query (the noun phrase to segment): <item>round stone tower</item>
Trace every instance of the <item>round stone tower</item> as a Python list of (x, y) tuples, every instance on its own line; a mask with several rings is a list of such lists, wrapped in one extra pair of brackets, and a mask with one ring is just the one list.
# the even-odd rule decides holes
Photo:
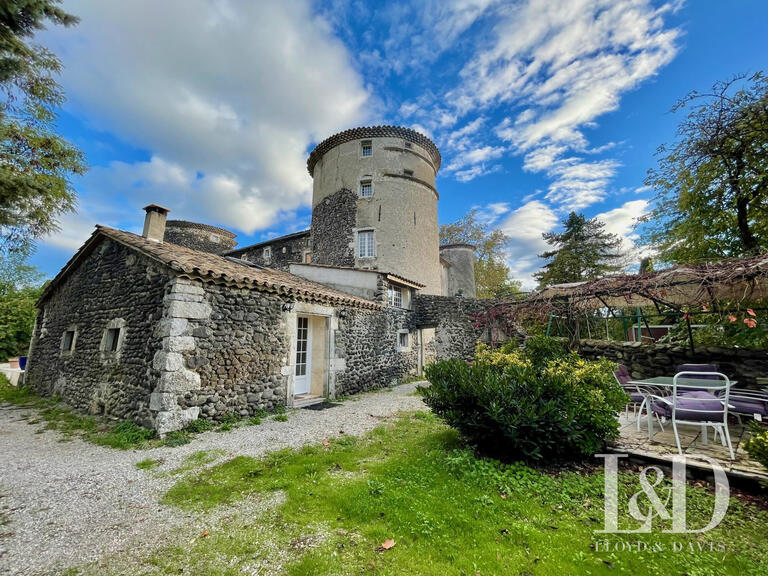
[(225, 229), (205, 224), (180, 220), (168, 220), (165, 226), (164, 241), (197, 250), (217, 254), (221, 254), (233, 249), (236, 243), (235, 234)]
[(474, 270), (475, 262), (474, 246), (467, 244), (451, 244), (440, 246), (440, 255), (442, 266), (442, 294), (448, 296), (462, 296), (470, 298), (476, 298), (475, 274)]
[(441, 163), (440, 153), (432, 141), (414, 130), (395, 126), (355, 127), (325, 139), (310, 154), (307, 165), (313, 178), (312, 263), (373, 269), (394, 274), (425, 285), (424, 294), (441, 294), (441, 273), (437, 211), (438, 192), (435, 186), (435, 179)]

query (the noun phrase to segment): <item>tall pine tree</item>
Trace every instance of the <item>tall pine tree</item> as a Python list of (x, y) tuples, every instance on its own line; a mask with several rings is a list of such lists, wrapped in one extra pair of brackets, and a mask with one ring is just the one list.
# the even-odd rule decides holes
[(63, 92), (54, 79), (62, 67), (57, 57), (45, 48), (32, 42), (35, 33), (45, 27), (48, 22), (65, 26), (74, 25), (78, 20), (58, 7), (60, 0), (1, 0), (0, 5), (0, 252), (28, 250), (33, 240), (57, 229), (57, 216), (74, 209), (75, 193), (71, 181), (72, 176), (84, 173), (86, 168), (83, 156), (79, 150), (56, 133), (56, 111), (64, 100)]
[(560, 233), (544, 233), (543, 238), (553, 249), (539, 255), (549, 261), (535, 277), (539, 282), (540, 287), (557, 284), (590, 280), (620, 270), (623, 255), (621, 251), (621, 238), (616, 235), (605, 231), (605, 224), (597, 219), (586, 219), (584, 215), (571, 212), (563, 224), (564, 230)]

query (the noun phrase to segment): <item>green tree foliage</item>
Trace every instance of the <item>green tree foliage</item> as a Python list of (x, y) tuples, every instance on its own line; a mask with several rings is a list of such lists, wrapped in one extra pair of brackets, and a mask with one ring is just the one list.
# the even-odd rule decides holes
[(504, 251), (508, 243), (508, 237), (500, 230), (493, 230), (479, 218), (477, 209), (473, 209), (455, 223), (440, 226), (440, 245), (459, 243), (465, 243), (475, 246), (475, 275), (477, 294), (477, 298), (488, 298), (510, 296), (520, 292), (521, 285), (519, 281), (509, 279), (509, 268), (506, 264)]
[(676, 104), (672, 111), (690, 109), (689, 114), (677, 129), (678, 141), (670, 147), (659, 147), (659, 166), (649, 172), (645, 183), (657, 192), (654, 210), (640, 221), (646, 222), (641, 241), (658, 249), (658, 258), (664, 261), (688, 263), (754, 255), (768, 251), (768, 79), (759, 73), (747, 78), (740, 76), (729, 81), (716, 83), (710, 93), (702, 94), (693, 92)]
[(64, 100), (64, 94), (54, 79), (62, 67), (58, 58), (44, 47), (31, 43), (31, 38), (37, 30), (43, 29), (46, 21), (66, 26), (76, 23), (77, 19), (58, 8), (59, 0), (4, 0), (0, 5), (0, 249), (7, 251), (24, 249), (33, 240), (56, 229), (58, 216), (73, 209), (76, 197), (69, 178), (86, 170), (84, 159), (80, 151), (55, 133), (56, 110)]
[(36, 312), (35, 303), (39, 297), (42, 289), (41, 284), (42, 275), (33, 267), (27, 265), (23, 254), (14, 253), (0, 256), (0, 362), (14, 356), (26, 355), (32, 333)]
[(541, 286), (589, 280), (620, 270), (622, 266), (621, 240), (617, 235), (606, 232), (604, 223), (596, 219), (588, 219), (582, 214), (571, 212), (563, 222), (564, 230), (560, 233), (544, 233), (543, 238), (554, 249), (543, 253), (539, 256), (550, 261), (535, 276)]

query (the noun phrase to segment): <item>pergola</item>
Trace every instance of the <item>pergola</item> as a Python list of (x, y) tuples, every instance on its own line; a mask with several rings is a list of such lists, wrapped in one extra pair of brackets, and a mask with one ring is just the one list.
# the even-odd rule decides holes
[[(698, 265), (682, 265), (651, 273), (612, 276), (584, 282), (554, 285), (533, 293), (516, 303), (515, 317), (526, 311), (544, 314), (562, 314), (567, 318), (572, 319), (591, 310), (606, 309), (614, 318), (616, 309), (654, 306), (659, 313), (666, 308), (681, 313), (687, 324), (690, 343), (693, 349), (693, 337), (688, 312), (696, 308), (709, 307), (716, 310), (717, 303), (727, 301), (738, 307), (745, 302), (750, 302), (768, 297), (768, 254), (752, 258), (728, 260), (715, 263)], [(578, 340), (578, 324), (573, 338)], [(642, 321), (642, 314), (638, 314), (638, 322)], [(644, 322), (650, 333), (650, 326)]]

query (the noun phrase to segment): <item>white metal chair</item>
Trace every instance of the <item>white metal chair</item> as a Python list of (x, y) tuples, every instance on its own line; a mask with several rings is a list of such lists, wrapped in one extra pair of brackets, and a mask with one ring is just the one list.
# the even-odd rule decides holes
[[(715, 431), (715, 439), (720, 434), (722, 445), (728, 448), (731, 460), (735, 459), (734, 453), (728, 427), (728, 418), (730, 387), (730, 380), (725, 374), (709, 372), (680, 372), (673, 377), (672, 396), (653, 395), (650, 401), (652, 410), (671, 419), (679, 453), (683, 455), (677, 424), (697, 426), (701, 427), (702, 433), (702, 443), (707, 444), (707, 427), (712, 427)], [(701, 376), (707, 376), (711, 379), (714, 374), (723, 385), (714, 384), (707, 386), (707, 391), (702, 391), (700, 386), (685, 385), (679, 382), (680, 379), (690, 378), (695, 379)]]

